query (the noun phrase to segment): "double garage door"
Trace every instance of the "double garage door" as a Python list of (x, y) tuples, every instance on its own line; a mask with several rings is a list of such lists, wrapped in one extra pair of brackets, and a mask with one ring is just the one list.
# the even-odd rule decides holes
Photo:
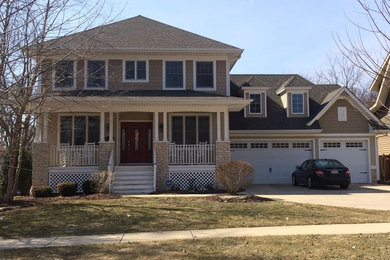
[[(291, 140), (260, 140), (262, 141), (240, 142), (231, 142), (231, 154), (232, 160), (241, 160), (246, 161), (252, 164), (255, 170), (253, 184), (284, 184), (291, 183), (291, 175), (297, 165), (299, 165), (305, 160), (314, 158), (313, 141)], [(367, 140), (319, 140), (319, 158), (337, 159), (349, 168), (351, 172), (351, 181), (354, 183), (367, 183), (369, 180), (368, 145)]]

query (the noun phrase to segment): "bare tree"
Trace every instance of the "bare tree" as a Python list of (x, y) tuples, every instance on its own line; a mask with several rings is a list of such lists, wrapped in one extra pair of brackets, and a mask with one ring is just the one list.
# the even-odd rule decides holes
[[(4, 143), (9, 154), (9, 168), (7, 178), (7, 188), (2, 200), (6, 202), (12, 201), (17, 189), (19, 177), (21, 171), (22, 155), (28, 146), (34, 134), (33, 127), (36, 119), (40, 116), (41, 106), (46, 96), (45, 87), (41, 87), (41, 91), (37, 91), (38, 78), (47, 70), (52, 70), (53, 65), (46, 62), (58, 50), (50, 47), (55, 39), (60, 35), (64, 36), (88, 28), (100, 19), (104, 24), (100, 11), (104, 3), (89, 7), (88, 1), (76, 0), (0, 0), (0, 128), (5, 137)], [(80, 46), (61, 54), (56, 60), (66, 59), (71, 54), (82, 48), (83, 42)], [(84, 41), (90, 41), (90, 37)]]
[(376, 98), (376, 94), (368, 90), (370, 80), (365, 73), (364, 70), (352, 63), (349, 59), (342, 55), (336, 55), (328, 56), (328, 68), (322, 70), (316, 71), (314, 76), (310, 77), (315, 83), (322, 84), (337, 84), (342, 86), (346, 86), (350, 90), (368, 107), (374, 104)]

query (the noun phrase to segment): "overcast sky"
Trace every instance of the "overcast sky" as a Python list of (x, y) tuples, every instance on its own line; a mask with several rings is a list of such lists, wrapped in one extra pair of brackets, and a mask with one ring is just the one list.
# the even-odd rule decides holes
[[(327, 55), (338, 50), (332, 35), (338, 35), (345, 40), (347, 31), (354, 37), (357, 31), (348, 19), (358, 23), (367, 23), (358, 3), (354, 0), (141, 0), (106, 0), (106, 4), (118, 15), (115, 20), (123, 20), (137, 15), (141, 15), (241, 48), (245, 50), (241, 58), (233, 69), (231, 73), (295, 73), (308, 75), (327, 66)], [(364, 39), (368, 41), (376, 42), (371, 39)]]

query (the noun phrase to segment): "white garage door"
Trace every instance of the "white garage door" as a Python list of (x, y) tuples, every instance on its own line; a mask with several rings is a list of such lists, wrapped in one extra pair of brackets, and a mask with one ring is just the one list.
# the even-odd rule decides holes
[(241, 160), (246, 161), (252, 164), (254, 168), (254, 184), (280, 184), (291, 183), (291, 175), (297, 165), (300, 165), (304, 160), (313, 158), (313, 146), (312, 141), (297, 141), (289, 140), (285, 141), (278, 140), (272, 141), (268, 141), (245, 142), (241, 142), (231, 143), (231, 154), (232, 160)]
[(347, 167), (348, 167), (351, 173), (351, 183), (369, 183), (369, 175), (368, 150), (367, 146), (368, 144), (366, 140), (321, 140), (320, 143), (320, 152), (319, 154), (320, 158), (335, 159), (339, 161)]

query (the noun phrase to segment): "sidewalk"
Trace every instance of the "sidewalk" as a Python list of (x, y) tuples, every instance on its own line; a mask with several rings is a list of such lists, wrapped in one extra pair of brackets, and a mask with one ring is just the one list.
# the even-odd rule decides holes
[(357, 234), (378, 233), (390, 233), (390, 223), (371, 223), (369, 224), (341, 224), (319, 225), (284, 226), (262, 227), (234, 228), (178, 231), (146, 232), (98, 235), (76, 236), (57, 237), (35, 238), (28, 238), (0, 240), (0, 249), (9, 249), (30, 248), (47, 247), (70, 246), (109, 243), (120, 243), (137, 242), (158, 241), (184, 239), (200, 239), (213, 238), (236, 237), (250, 237), (269, 236), (292, 235), (308, 235), (312, 234), (325, 235)]

